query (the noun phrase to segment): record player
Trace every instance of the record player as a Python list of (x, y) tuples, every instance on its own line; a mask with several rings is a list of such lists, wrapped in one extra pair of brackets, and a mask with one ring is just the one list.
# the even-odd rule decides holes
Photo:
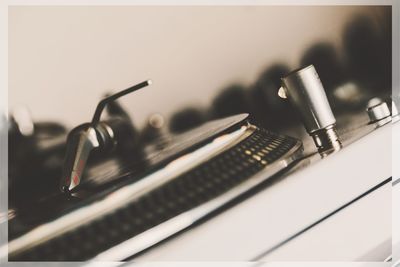
[[(140, 89), (149, 90), (152, 81), (148, 80), (134, 86), (107, 96), (99, 102), (91, 121), (69, 130), (56, 123), (33, 123), (24, 109), (13, 112), (9, 125), (9, 188), (10, 210), (2, 223), (9, 222), (9, 243), (1, 248), (2, 257), (7, 257), (11, 261), (81, 261), (94, 259), (120, 261), (143, 255), (150, 249), (174, 238), (223, 213), (239, 203), (254, 196), (277, 181), (339, 154), (357, 140), (379, 129), (386, 129), (398, 117), (395, 104), (390, 111), (389, 104), (391, 100), (389, 96), (372, 97), (367, 106), (351, 113), (357, 120), (346, 121), (340, 114), (335, 117), (316, 69), (312, 64), (282, 75), (280, 90), (276, 91), (279, 96), (290, 104), (303, 126), (295, 129), (270, 130), (250, 114), (239, 114), (211, 120), (190, 129), (174, 133), (165, 131), (163, 117), (157, 114), (150, 118), (148, 126), (140, 131), (136, 128), (129, 115), (119, 103), (117, 99)], [(304, 128), (309, 136), (304, 136)]]

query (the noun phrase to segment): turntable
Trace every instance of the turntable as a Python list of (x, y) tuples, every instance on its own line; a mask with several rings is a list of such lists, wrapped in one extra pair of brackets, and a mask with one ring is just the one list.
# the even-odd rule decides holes
[[(260, 196), (260, 192), (282, 180), (295, 175), (319, 162), (328, 162), (341, 153), (351, 153), (348, 146), (360, 138), (376, 131), (384, 131), (392, 120), (391, 112), (386, 102), (379, 99), (372, 99), (367, 110), (355, 114), (364, 119), (359, 126), (341, 127), (333, 114), (324, 89), (313, 65), (290, 72), (283, 77), (279, 95), (293, 106), (311, 139), (286, 135), (266, 129), (247, 114), (240, 114), (210, 121), (182, 133), (166, 133), (162, 131), (163, 119), (155, 115), (146, 130), (138, 131), (127, 113), (117, 101), (120, 97), (146, 87), (152, 83), (148, 80), (104, 98), (98, 105), (91, 122), (80, 125), (68, 132), (60, 125), (35, 125), (19, 113), (14, 114), (9, 130), (10, 145), (16, 149), (10, 151), (10, 201), (12, 205), (8, 215), (9, 235), (10, 242), (1, 248), (1, 257), (8, 257), (10, 261), (64, 261), (105, 260), (120, 261), (137, 257), (145, 257), (148, 250), (161, 244), (161, 248), (181, 235), (185, 235), (188, 229), (197, 229), (211, 218), (220, 216), (249, 198)], [(108, 115), (106, 119), (100, 119), (104, 109)], [(384, 181), (381, 185), (387, 184), (390, 179)], [(393, 109), (394, 119), (398, 115)]]

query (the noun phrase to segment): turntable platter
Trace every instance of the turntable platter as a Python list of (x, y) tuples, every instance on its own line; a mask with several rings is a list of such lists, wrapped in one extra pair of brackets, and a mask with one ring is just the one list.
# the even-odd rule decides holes
[(283, 171), (302, 156), (302, 142), (296, 139), (277, 134), (255, 126), (247, 120), (247, 115), (240, 115), (206, 124), (188, 133), (173, 137), (171, 144), (156, 152), (150, 153), (146, 161), (150, 163), (143, 173), (134, 173), (128, 168), (124, 182), (110, 189), (103, 191), (77, 203), (76, 207), (64, 215), (41, 225), (14, 239), (8, 245), (10, 260), (82, 260), (95, 259), (119, 261), (132, 256), (193, 225), (224, 207), (229, 203), (260, 185), (278, 173)]

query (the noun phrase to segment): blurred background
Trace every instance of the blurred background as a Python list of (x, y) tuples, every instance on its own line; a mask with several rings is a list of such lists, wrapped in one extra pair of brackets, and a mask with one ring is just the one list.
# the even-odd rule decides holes
[(158, 112), (170, 121), (169, 128), (176, 133), (210, 119), (240, 112), (249, 112), (266, 126), (270, 127), (292, 120), (292, 113), (289, 106), (277, 96), (280, 78), (291, 70), (309, 64), (316, 66), (336, 114), (347, 110), (364, 109), (367, 101), (372, 96), (389, 97), (391, 92), (391, 7), (369, 6), (170, 6), (163, 7), (127, 6), (72, 6), (44, 7), (14, 6), (9, 8), (9, 108), (24, 104), (29, 108), (35, 121), (56, 121), (71, 127), (90, 120), (99, 99), (107, 92), (115, 92), (147, 79), (153, 79), (153, 85), (126, 97), (122, 101), (137, 125), (142, 128), (151, 114)]

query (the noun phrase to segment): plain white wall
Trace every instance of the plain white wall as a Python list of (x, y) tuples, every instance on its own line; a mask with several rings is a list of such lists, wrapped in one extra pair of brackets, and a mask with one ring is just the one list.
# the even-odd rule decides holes
[(107, 90), (116, 91), (130, 86), (150, 77), (154, 82), (152, 86), (125, 98), (123, 102), (137, 123), (142, 123), (148, 114), (158, 111), (168, 116), (173, 112), (188, 105), (207, 107), (219, 90), (233, 82), (240, 82), (248, 85), (255, 81), (264, 68), (276, 62), (283, 62), (296, 69), (301, 54), (311, 45), (319, 41), (329, 41), (340, 49), (342, 28), (354, 14), (377, 14), (380, 7), (332, 6), (298, 7), (290, 6), (214, 7), (210, 6), (164, 7), (137, 7), (133, 6), (107, 7), (15, 7), (9, 9), (9, 108), (19, 104), (27, 104), (36, 120), (57, 120), (72, 126), (90, 120), (97, 102)]

